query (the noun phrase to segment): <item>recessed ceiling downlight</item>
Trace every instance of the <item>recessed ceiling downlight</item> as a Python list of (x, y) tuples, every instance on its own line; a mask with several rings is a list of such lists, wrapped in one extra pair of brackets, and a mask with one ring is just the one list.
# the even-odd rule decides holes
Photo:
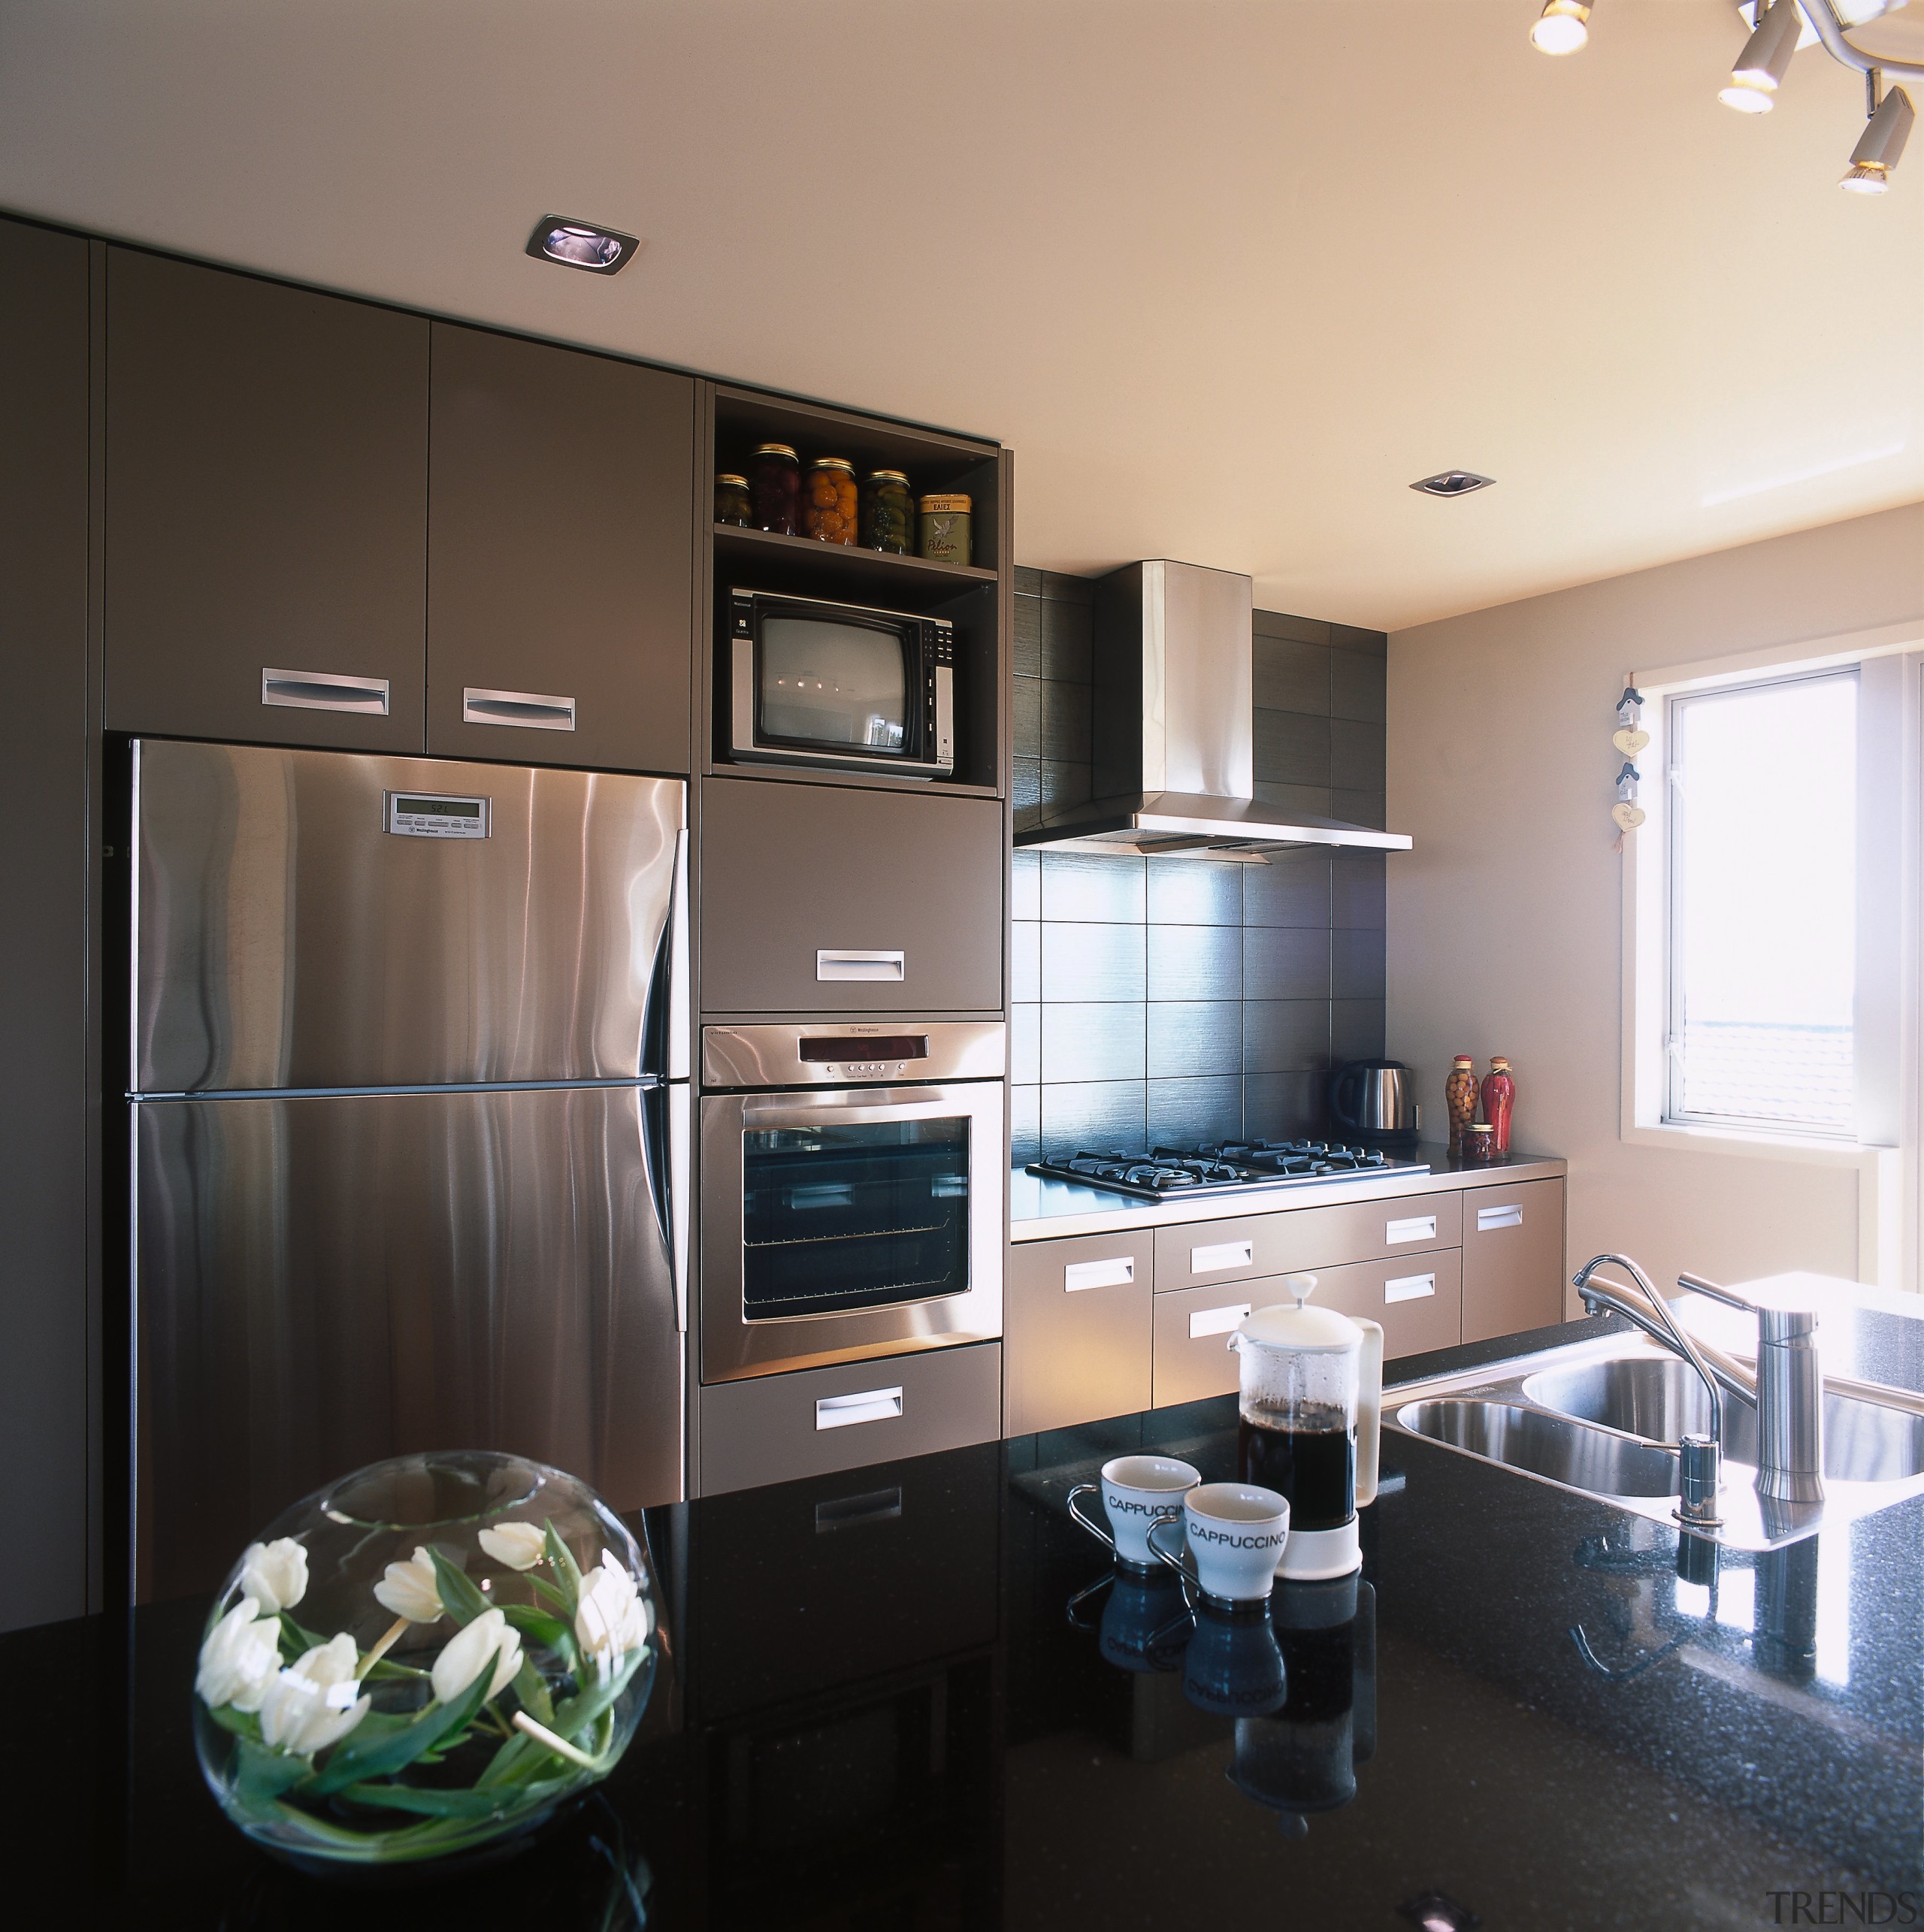
[(1462, 496), (1493, 485), (1494, 478), (1455, 468), (1421, 479), (1409, 485), (1413, 490), (1433, 496), (1448, 498)]
[(639, 250), (640, 243), (631, 235), (551, 213), (543, 217), (530, 237), (525, 252), (532, 257), (600, 274), (617, 274)]

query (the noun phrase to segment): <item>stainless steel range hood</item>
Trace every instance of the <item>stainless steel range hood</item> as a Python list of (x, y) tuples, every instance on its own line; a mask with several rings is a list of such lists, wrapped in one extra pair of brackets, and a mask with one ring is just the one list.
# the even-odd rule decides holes
[(1095, 588), (1094, 671), (1094, 800), (1060, 809), (1015, 835), (1016, 845), (1121, 854), (1185, 854), (1258, 860), (1269, 851), (1307, 845), (1407, 851), (1411, 838), (1324, 818), (1289, 814), (1254, 800), (1252, 585), (1248, 576), (1167, 561), (1135, 563), (1100, 580)]

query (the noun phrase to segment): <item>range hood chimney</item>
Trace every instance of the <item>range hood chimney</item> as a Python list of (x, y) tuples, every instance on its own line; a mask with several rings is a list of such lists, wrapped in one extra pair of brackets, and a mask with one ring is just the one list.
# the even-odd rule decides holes
[(1095, 587), (1094, 679), (1094, 800), (1061, 809), (1015, 835), (1017, 845), (1121, 854), (1190, 854), (1260, 862), (1266, 851), (1305, 845), (1408, 851), (1411, 837), (1258, 804), (1254, 800), (1252, 582), (1248, 577), (1166, 560), (1133, 564), (1100, 579)]

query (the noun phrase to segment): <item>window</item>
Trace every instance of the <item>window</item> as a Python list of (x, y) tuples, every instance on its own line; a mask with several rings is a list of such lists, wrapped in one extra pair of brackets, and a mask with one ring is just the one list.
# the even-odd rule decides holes
[(1859, 670), (1854, 668), (1717, 688), (1669, 699), (1665, 726), (1669, 760), (1667, 1073), (1663, 1118), (1668, 1122), (1854, 1138), (1857, 1131), (1858, 842)]

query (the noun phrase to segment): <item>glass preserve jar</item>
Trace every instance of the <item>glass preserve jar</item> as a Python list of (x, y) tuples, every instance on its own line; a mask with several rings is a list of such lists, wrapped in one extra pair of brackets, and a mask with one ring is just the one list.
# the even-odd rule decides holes
[(800, 534), (822, 541), (852, 545), (855, 542), (858, 492), (852, 464), (843, 458), (824, 457), (812, 461), (802, 503)]
[(715, 476), (714, 520), (718, 525), (742, 528), (753, 528), (752, 503), (746, 478), (740, 475), (722, 472)]
[(890, 470), (873, 472), (861, 488), (859, 542), (865, 547), (891, 555), (911, 555), (915, 531), (915, 512), (908, 480), (904, 473)]
[(776, 443), (767, 443), (757, 446), (750, 464), (749, 481), (752, 498), (753, 527), (763, 531), (787, 535), (797, 535), (800, 489), (799, 461), (793, 447)]

